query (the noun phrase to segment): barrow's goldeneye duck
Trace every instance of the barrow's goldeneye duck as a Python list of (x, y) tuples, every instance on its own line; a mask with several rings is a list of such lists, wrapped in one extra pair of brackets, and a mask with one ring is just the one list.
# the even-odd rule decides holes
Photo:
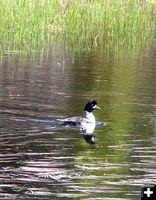
[(84, 116), (82, 117), (73, 117), (60, 120), (65, 123), (63, 124), (65, 125), (74, 126), (78, 126), (82, 132), (87, 133), (93, 133), (94, 129), (95, 129), (96, 123), (95, 117), (93, 113), (94, 110), (98, 110), (101, 109), (101, 108), (97, 106), (97, 102), (94, 100), (92, 101), (90, 101), (85, 105), (84, 110)]

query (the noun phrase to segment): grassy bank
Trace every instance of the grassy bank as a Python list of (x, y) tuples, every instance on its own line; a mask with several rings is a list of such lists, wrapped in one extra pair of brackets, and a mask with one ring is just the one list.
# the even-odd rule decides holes
[(55, 38), (61, 41), (66, 41), (71, 46), (75, 45), (79, 48), (89, 49), (98, 46), (125, 44), (134, 45), (139, 41), (146, 41), (153, 37), (155, 32), (155, 14), (156, 10), (154, 1), (138, 0), (120, 0), (116, 1), (112, 0), (0, 0), (0, 38), (1, 52), (22, 51), (32, 51), (48, 46), (49, 42)]

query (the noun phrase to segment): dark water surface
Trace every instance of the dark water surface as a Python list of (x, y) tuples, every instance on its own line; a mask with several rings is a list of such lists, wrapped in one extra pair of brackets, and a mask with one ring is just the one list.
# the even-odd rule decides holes
[[(141, 186), (151, 184), (156, 184), (156, 46), (145, 50), (133, 52), (124, 49), (119, 52), (117, 56), (102, 54), (98, 51), (85, 55), (74, 56), (67, 49), (61, 57), (55, 50), (48, 53), (32, 57), (28, 55), (21, 57), (17, 55), (5, 56), (1, 59), (0, 70), (0, 199), (81, 199), (86, 200), (90, 199), (123, 200), (140, 200)], [(94, 134), (97, 144), (91, 145), (87, 143), (82, 135), (78, 131), (60, 126), (55, 124), (43, 123), (39, 120), (53, 120), (70, 116), (82, 115), (84, 104), (90, 99), (96, 99), (102, 109), (95, 113), (97, 120), (108, 124), (102, 127), (96, 127)], [(18, 118), (25, 120), (23, 121), (14, 120)]]

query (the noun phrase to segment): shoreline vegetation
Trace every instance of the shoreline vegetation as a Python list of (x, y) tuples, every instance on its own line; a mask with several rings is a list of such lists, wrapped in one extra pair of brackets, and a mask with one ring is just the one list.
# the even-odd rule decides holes
[(23, 51), (26, 52), (31, 52), (40, 50), (49, 46), (52, 41), (58, 41), (63, 48), (67, 45), (80, 50), (89, 50), (97, 47), (104, 48), (107, 46), (126, 45), (135, 46), (139, 42), (143, 43), (148, 41), (155, 37), (156, 5), (155, 0), (120, 0), (116, 1), (112, 0), (0, 0), (0, 40), (1, 50), (0, 54)]

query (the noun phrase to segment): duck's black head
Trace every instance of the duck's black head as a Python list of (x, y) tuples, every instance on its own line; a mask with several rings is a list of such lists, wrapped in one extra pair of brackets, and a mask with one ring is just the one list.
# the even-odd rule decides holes
[(86, 105), (85, 104), (84, 111), (91, 112), (94, 110), (98, 110), (101, 109), (101, 108), (97, 106), (97, 103), (94, 99), (93, 101), (89, 101)]

